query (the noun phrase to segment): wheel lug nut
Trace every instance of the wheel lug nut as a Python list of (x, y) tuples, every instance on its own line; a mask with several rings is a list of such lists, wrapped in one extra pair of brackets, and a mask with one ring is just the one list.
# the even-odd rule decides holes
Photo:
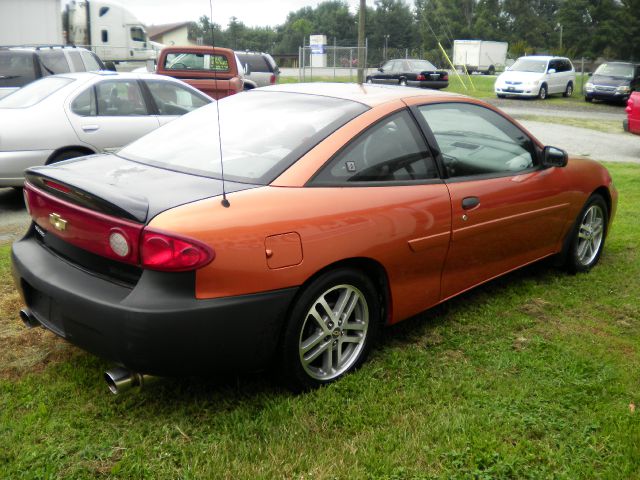
[(329, 322), (328, 325), (329, 328), (333, 328), (334, 326), (335, 325), (331, 322)]

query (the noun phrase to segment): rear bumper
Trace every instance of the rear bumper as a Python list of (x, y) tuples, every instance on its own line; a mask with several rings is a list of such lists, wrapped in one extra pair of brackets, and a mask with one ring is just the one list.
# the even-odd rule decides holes
[(32, 151), (0, 151), (0, 187), (21, 186), (24, 184), (24, 172), (28, 167), (44, 165), (53, 152), (53, 150), (36, 150)]
[(118, 285), (79, 269), (45, 248), (31, 235), (13, 244), (12, 257), (14, 279), (28, 307), (43, 326), (72, 343), (87, 351), (135, 371), (158, 375), (176, 375), (262, 369), (273, 356), (288, 307), (298, 289), (294, 288), (257, 294), (198, 301), (194, 296), (194, 272), (174, 274), (145, 271), (134, 288)]
[(449, 83), (448, 81), (417, 81), (407, 80), (407, 85), (410, 86), (423, 88), (440, 89), (447, 88)]

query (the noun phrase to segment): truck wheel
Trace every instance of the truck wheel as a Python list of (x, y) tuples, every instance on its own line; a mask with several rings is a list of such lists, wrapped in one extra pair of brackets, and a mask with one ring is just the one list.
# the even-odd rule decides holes
[(489, 75), (494, 75), (495, 73), (495, 68), (492, 64), (487, 71), (486, 74)]
[(406, 86), (407, 84), (406, 79), (402, 78), (399, 81), (399, 85), (402, 86)]

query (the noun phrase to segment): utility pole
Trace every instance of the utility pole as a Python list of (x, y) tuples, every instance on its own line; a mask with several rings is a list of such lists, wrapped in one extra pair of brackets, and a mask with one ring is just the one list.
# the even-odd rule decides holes
[(359, 18), (358, 27), (358, 83), (364, 83), (365, 73), (365, 50), (365, 24), (366, 0), (360, 0)]

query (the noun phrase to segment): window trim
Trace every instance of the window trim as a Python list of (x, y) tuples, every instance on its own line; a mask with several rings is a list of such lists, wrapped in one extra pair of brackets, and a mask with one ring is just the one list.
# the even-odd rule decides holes
[[(511, 177), (528, 174), (546, 169), (541, 165), (540, 158), (542, 150), (534, 138), (516, 123), (512, 122), (503, 112), (488, 107), (484, 105), (460, 100), (449, 100), (445, 101), (431, 102), (413, 105), (409, 107), (413, 111), (419, 125), (436, 156), (435, 157), (442, 178), (445, 183), (454, 183), (497, 178)], [(497, 114), (513, 125), (525, 136), (529, 139), (533, 147), (532, 155), (534, 165), (530, 168), (515, 172), (500, 172), (454, 177), (450, 177), (447, 172), (442, 156), (442, 152), (430, 126), (424, 117), (420, 112), (418, 108), (435, 105), (442, 105), (445, 104), (457, 104), (470, 105), (485, 109)]]
[(144, 98), (148, 105), (150, 111), (149, 115), (154, 115), (162, 117), (166, 117), (171, 115), (163, 115), (160, 111), (157, 105), (150, 89), (148, 83), (158, 83), (172, 85), (189, 93), (196, 97), (206, 101), (206, 105), (212, 103), (210, 98), (203, 94), (198, 90), (192, 89), (185, 85), (170, 80), (150, 79), (141, 79), (137, 81), (140, 83)]
[[(441, 169), (436, 158), (435, 153), (428, 141), (420, 125), (410, 107), (403, 106), (391, 112), (390, 112), (365, 128), (343, 145), (320, 167), (315, 172), (304, 185), (304, 187), (319, 188), (356, 188), (369, 187), (427, 185), (444, 183)], [(385, 181), (367, 181), (351, 182), (337, 181), (334, 183), (315, 183), (318, 176), (326, 168), (347, 149), (373, 128), (385, 121), (390, 117), (403, 112), (403, 111), (408, 113), (419, 133), (420, 139), (433, 160), (436, 167), (437, 177), (428, 179), (403, 180)]]

